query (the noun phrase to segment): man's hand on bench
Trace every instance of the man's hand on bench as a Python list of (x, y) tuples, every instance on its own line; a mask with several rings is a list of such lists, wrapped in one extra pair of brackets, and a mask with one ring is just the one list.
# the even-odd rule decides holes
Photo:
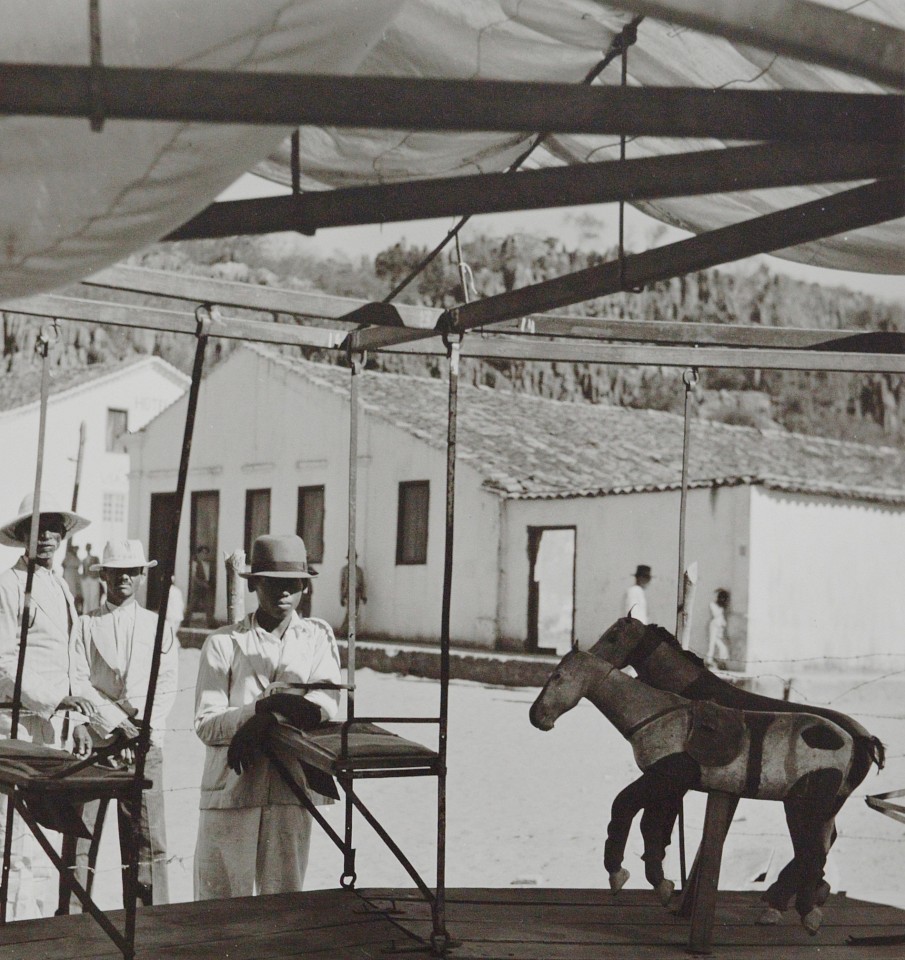
[(238, 774), (252, 765), (258, 754), (261, 742), (268, 732), (276, 723), (276, 717), (271, 713), (258, 713), (243, 724), (237, 731), (230, 743), (227, 754), (227, 765)]
[(284, 717), (292, 726), (305, 731), (315, 729), (321, 722), (321, 710), (317, 705), (300, 695), (291, 693), (278, 693), (259, 699), (256, 703), (256, 716), (267, 715), (278, 713)]

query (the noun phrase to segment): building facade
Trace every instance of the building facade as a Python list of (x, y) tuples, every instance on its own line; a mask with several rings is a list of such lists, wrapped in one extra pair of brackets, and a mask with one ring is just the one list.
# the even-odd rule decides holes
[[(551, 401), (464, 385), (460, 386), (451, 637), (458, 644), (494, 649), (566, 651), (573, 642), (588, 646), (623, 612), (623, 598), (639, 562), (654, 567), (647, 600), (652, 620), (675, 627), (682, 422), (673, 414)], [(905, 491), (894, 486), (905, 462), (897, 451), (696, 420), (693, 427), (685, 557), (699, 568), (691, 647), (706, 650), (709, 601), (720, 586), (731, 592), (729, 640), (734, 667), (772, 659), (869, 656), (879, 664), (905, 626), (892, 581), (905, 562)], [(176, 583), (191, 596), (193, 576), (210, 577), (210, 621), (226, 618), (226, 594), (222, 557), (264, 533), (300, 532), (320, 575), (314, 584), (313, 613), (338, 626), (344, 620), (338, 584), (346, 558), (348, 507), (349, 371), (244, 345), (208, 374), (201, 388), (185, 510), (178, 540)], [(359, 611), (359, 636), (434, 643), (439, 635), (444, 550), (446, 385), (441, 381), (365, 372), (362, 376), (358, 467), (357, 548), (367, 585), (367, 602)], [(132, 492), (130, 530), (153, 544), (172, 530), (167, 521), (175, 485), (185, 406), (183, 399), (130, 438)], [(209, 558), (198, 574), (199, 548)]]
[[(75, 486), (80, 447), (82, 462), (76, 509), (91, 521), (91, 525), (73, 538), (82, 547), (90, 542), (98, 556), (107, 540), (127, 536), (129, 507), (129, 458), (124, 445), (129, 432), (140, 429), (183, 394), (190, 379), (159, 357), (145, 357), (133, 360), (98, 364), (72, 370), (54, 371), (48, 405), (43, 475), (44, 487), (71, 504)], [(0, 444), (13, 455), (10, 465), (0, 473), (0, 500), (5, 518), (14, 516), (24, 496), (33, 491), (38, 438), (40, 369), (36, 366), (34, 372), (9, 374), (4, 377), (0, 407)], [(6, 568), (15, 562), (19, 552), (0, 546), (0, 561)]]

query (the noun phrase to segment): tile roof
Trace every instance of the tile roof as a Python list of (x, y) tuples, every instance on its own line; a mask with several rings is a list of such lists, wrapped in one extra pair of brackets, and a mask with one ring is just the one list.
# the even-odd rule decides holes
[[(681, 481), (683, 419), (676, 414), (614, 406), (564, 402), (460, 383), (458, 398), (458, 455), (484, 477), (484, 486), (507, 498), (558, 498), (679, 488)], [(851, 443), (775, 430), (761, 430), (695, 418), (691, 425), (689, 478), (692, 486), (763, 484), (771, 488), (889, 503), (905, 503), (905, 452), (895, 448)], [(443, 380), (365, 371), (359, 392), (365, 410), (441, 450), (446, 444), (447, 383)], [(243, 346), (335, 393), (349, 395), (349, 371), (343, 368), (290, 358), (256, 346)]]
[[(125, 370), (139, 363), (146, 363), (152, 357), (146, 356), (134, 356), (123, 360), (95, 363), (84, 366), (64, 368), (55, 368), (51, 370), (50, 393), (52, 397), (63, 392), (83, 386), (91, 382)], [(41, 377), (39, 360), (32, 365), (20, 367), (10, 372), (0, 373), (0, 412), (6, 412), (38, 402), (40, 395), (40, 383)], [(171, 368), (174, 375), (181, 376), (175, 369)], [(159, 363), (165, 363), (157, 358)]]

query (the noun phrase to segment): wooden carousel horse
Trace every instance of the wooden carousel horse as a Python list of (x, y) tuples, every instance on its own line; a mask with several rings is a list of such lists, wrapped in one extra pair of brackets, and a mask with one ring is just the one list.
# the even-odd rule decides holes
[(550, 731), (559, 716), (576, 706), (584, 696), (591, 701), (630, 742), (646, 788), (653, 797), (661, 783), (668, 782), (671, 796), (688, 790), (719, 791), (732, 796), (784, 801), (796, 862), (796, 909), (810, 933), (817, 931), (823, 916), (815, 900), (827, 853), (822, 835), (824, 822), (840, 807), (856, 751), (852, 736), (835, 723), (822, 717), (803, 713), (738, 711), (708, 702), (695, 701), (649, 686), (588, 652), (572, 651), (561, 660), (529, 710), (533, 726)]
[[(781, 700), (749, 692), (719, 677), (710, 671), (700, 657), (682, 648), (673, 634), (656, 624), (647, 625), (629, 616), (618, 619), (588, 652), (618, 667), (631, 666), (642, 681), (656, 688), (678, 694), (690, 700), (711, 702), (740, 710), (811, 714), (830, 720), (851, 736), (855, 747), (853, 762), (839, 795), (837, 808), (832, 811), (824, 825), (824, 842), (827, 854), (835, 839), (835, 816), (844, 801), (864, 780), (872, 764), (883, 769), (885, 754), (883, 743), (846, 714), (822, 707)], [(798, 886), (797, 859), (793, 858), (762, 897), (767, 906), (757, 922), (764, 924), (776, 923), (787, 908)], [(816, 893), (818, 904), (824, 903), (829, 893), (829, 885), (821, 878)], [(649, 839), (654, 853), (660, 848), (658, 839), (654, 833)], [(628, 815), (631, 819), (645, 805), (641, 803)], [(648, 856), (648, 836), (642, 831), (645, 841), (645, 856)], [(672, 831), (671, 823), (664, 830)]]

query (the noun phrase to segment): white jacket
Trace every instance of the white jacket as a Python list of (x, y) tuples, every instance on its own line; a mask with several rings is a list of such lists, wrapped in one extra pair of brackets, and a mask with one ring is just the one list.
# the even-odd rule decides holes
[[(152, 662), (158, 615), (130, 600), (119, 608), (109, 608), (106, 603), (92, 613), (80, 617), (71, 640), (72, 692), (87, 698), (99, 708), (103, 732), (109, 733), (127, 716), (143, 714)], [(178, 662), (178, 645), (172, 628), (167, 622), (164, 626), (161, 660), (151, 717), (152, 744), (162, 746), (166, 720), (174, 704), (177, 692)], [(115, 621), (119, 621), (120, 629), (115, 630)], [(129, 629), (121, 629), (124, 622)]]
[[(226, 766), (228, 746), (239, 727), (254, 715), (256, 701), (269, 692), (272, 685), (321, 681), (341, 682), (340, 659), (332, 629), (326, 622), (316, 619), (302, 619), (294, 612), (283, 638), (279, 638), (258, 626), (254, 614), (247, 615), (242, 621), (208, 637), (201, 652), (196, 690), (195, 731), (207, 747), (201, 786), (200, 809), (217, 809), (291, 804), (296, 805), (298, 801), (266, 758), (260, 757), (239, 776)], [(337, 714), (340, 691), (320, 690), (308, 693), (306, 698), (320, 706), (323, 719), (331, 719)], [(304, 784), (300, 765), (296, 772)]]
[[(63, 579), (51, 571), (37, 565), (33, 581), (21, 696), (22, 710), (18, 738), (53, 745), (54, 733), (49, 721), (60, 701), (70, 694), (69, 634), (78, 617), (71, 592)], [(28, 562), (23, 555), (14, 567), (0, 574), (0, 702), (9, 703), (13, 700)], [(9, 737), (11, 710), (0, 710), (0, 737)]]

